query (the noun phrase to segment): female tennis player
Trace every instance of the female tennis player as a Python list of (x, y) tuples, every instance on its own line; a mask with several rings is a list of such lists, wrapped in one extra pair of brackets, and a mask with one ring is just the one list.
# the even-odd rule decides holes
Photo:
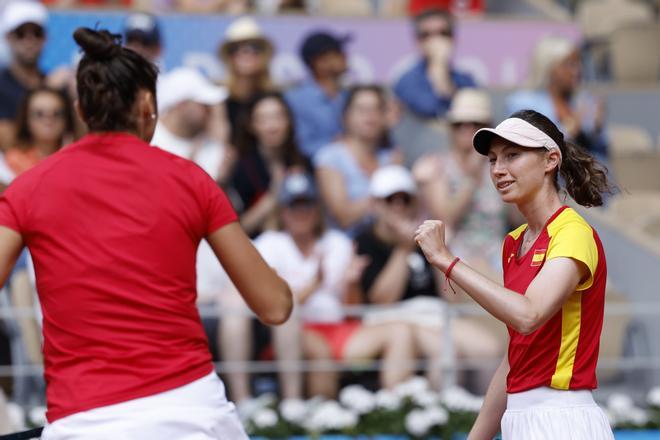
[(582, 149), (564, 140), (561, 132), (548, 118), (534, 111), (524, 110), (514, 114), (496, 127), (478, 130), (473, 139), (475, 150), (489, 157), (491, 178), (503, 201), (515, 204), (528, 222), (507, 235), (503, 248), (504, 287), (491, 281), (452, 255), (445, 245), (444, 226), (441, 221), (427, 221), (418, 228), (415, 239), (431, 263), (459, 285), (481, 306), (508, 326), (510, 338), (508, 352), (493, 378), (480, 413), (468, 438), (472, 440), (491, 440), (501, 427), (504, 440), (554, 440), (558, 439), (589, 440), (614, 439), (606, 417), (594, 401), (591, 392), (597, 385), (595, 374), (603, 315), (606, 274), (605, 255), (596, 231), (572, 209), (563, 205), (560, 197), (559, 176), (563, 177), (567, 191), (578, 204), (589, 207), (603, 205), (602, 194), (610, 190), (604, 168)]
[(201, 239), (206, 239), (252, 310), (265, 324), (283, 323), (291, 313), (292, 299), (288, 286), (264, 262), (239, 225), (226, 196), (203, 170), (192, 163), (149, 145), (156, 122), (156, 67), (134, 52), (121, 46), (116, 35), (79, 27), (73, 36), (84, 52), (77, 71), (78, 112), (89, 128), (90, 134), (47, 159), (15, 180), (0, 198), (0, 275), (3, 282), (24, 244), (33, 256), (43, 316), (44, 351), (48, 412), (42, 439), (243, 439), (247, 438), (212, 364), (205, 335), (195, 304), (195, 255)]

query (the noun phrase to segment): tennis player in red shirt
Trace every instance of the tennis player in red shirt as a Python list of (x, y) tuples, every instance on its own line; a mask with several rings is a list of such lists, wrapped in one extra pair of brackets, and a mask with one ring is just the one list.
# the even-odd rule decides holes
[(251, 309), (267, 325), (286, 322), (293, 304), (289, 287), (268, 267), (244, 233), (227, 198), (214, 181), (195, 164), (149, 145), (156, 122), (156, 67), (136, 53), (120, 46), (117, 36), (80, 27), (73, 36), (84, 52), (77, 71), (78, 111), (91, 133), (17, 178), (0, 198), (0, 275), (4, 281), (21, 249), (26, 245), (33, 256), (43, 317), (44, 350), (48, 413), (42, 439), (247, 439), (232, 404), (226, 400), (223, 384), (216, 375), (196, 306), (195, 256), (200, 240), (206, 239)]
[(561, 202), (559, 176), (563, 177), (568, 194), (579, 204), (587, 207), (603, 205), (602, 194), (610, 191), (605, 169), (584, 150), (564, 140), (562, 133), (548, 118), (532, 110), (524, 110), (516, 113), (493, 129), (481, 129), (474, 136), (473, 143), (476, 150), (490, 159), (491, 177), (502, 199), (517, 206), (528, 222), (506, 236), (503, 248), (504, 287), (491, 281), (452, 255), (445, 245), (444, 226), (441, 221), (427, 221), (418, 228), (415, 238), (429, 261), (459, 285), (482, 307), (507, 325), (510, 338), (508, 352), (493, 378), (480, 413), (469, 435), (468, 440), (491, 440), (500, 428), (504, 440), (611, 440), (613, 436), (607, 419), (593, 399), (591, 390), (597, 387), (595, 374), (603, 315), (607, 269), (602, 245), (595, 230), (576, 212)]

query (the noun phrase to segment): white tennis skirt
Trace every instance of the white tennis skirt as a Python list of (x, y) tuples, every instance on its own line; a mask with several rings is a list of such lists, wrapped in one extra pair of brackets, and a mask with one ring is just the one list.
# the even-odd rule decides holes
[(132, 440), (171, 439), (184, 440), (248, 440), (233, 404), (226, 399), (224, 385), (214, 372), (204, 377), (181, 387), (153, 395), (77, 413), (57, 420), (51, 424), (46, 425), (42, 434), (41, 440), (80, 440), (84, 439), (107, 440), (113, 439)]
[(590, 390), (564, 391), (541, 387), (519, 393), (507, 394), (507, 407), (501, 422), (502, 436), (503, 440), (614, 440), (613, 434), (607, 418), (601, 409), (596, 404)]

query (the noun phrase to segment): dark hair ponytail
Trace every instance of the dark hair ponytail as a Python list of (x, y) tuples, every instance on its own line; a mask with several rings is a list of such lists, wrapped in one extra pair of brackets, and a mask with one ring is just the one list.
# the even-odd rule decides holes
[(85, 122), (91, 131), (134, 131), (137, 123), (134, 119), (132, 110), (139, 90), (148, 90), (156, 98), (156, 81), (158, 73), (157, 67), (135, 52), (121, 46), (121, 37), (106, 30), (95, 30), (81, 27), (75, 30), (73, 37), (84, 53), (77, 70), (77, 90), (80, 107)]
[(555, 175), (555, 186), (559, 188), (558, 174), (562, 176), (565, 182), (566, 192), (579, 204), (586, 207), (603, 206), (603, 194), (612, 194), (615, 188), (610, 185), (607, 176), (608, 170), (585, 149), (569, 141), (565, 141), (562, 133), (554, 123), (547, 117), (533, 110), (520, 110), (509, 117), (522, 119), (544, 132), (558, 144), (562, 154), (562, 160), (559, 172)]

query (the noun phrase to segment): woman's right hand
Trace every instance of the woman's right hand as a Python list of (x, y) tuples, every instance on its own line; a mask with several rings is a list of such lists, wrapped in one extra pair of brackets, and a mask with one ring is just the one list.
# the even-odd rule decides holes
[(427, 220), (417, 228), (415, 235), (415, 241), (422, 251), (429, 262), (434, 266), (444, 272), (453, 260), (453, 256), (447, 247), (445, 241), (445, 226), (443, 222), (438, 220)]

